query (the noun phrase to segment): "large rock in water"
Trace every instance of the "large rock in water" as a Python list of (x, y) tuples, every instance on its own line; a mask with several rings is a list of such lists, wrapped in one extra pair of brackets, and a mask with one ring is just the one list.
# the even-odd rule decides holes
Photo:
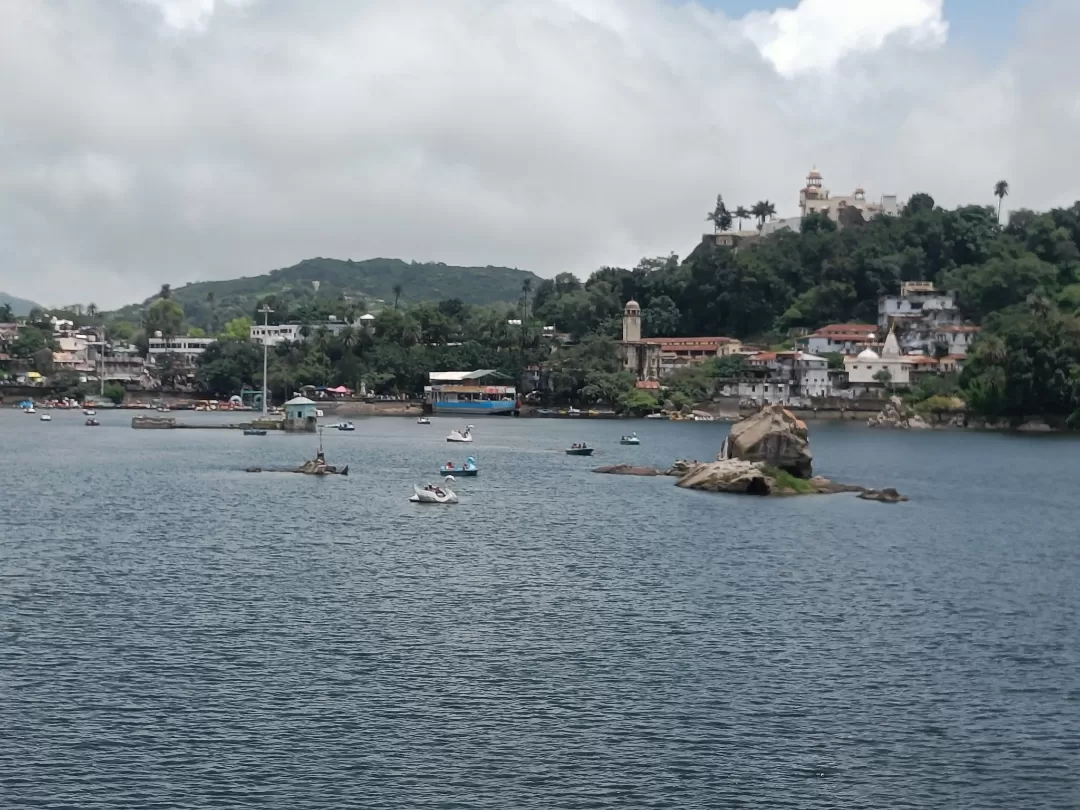
[(775, 481), (766, 475), (762, 468), (763, 464), (736, 459), (729, 459), (697, 465), (684, 474), (676, 483), (677, 487), (714, 492), (765, 495), (771, 494), (775, 487)]
[(807, 479), (812, 478), (812, 457), (805, 423), (780, 405), (767, 405), (755, 414), (733, 425), (719, 460), (736, 459), (752, 462), (760, 462), (785, 471), (796, 477)]

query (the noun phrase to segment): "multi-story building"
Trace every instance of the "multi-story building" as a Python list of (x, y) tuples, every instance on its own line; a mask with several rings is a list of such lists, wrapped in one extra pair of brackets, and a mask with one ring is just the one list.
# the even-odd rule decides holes
[(302, 324), (291, 324), (267, 325), (251, 325), (250, 330), (250, 339), (258, 344), (272, 347), (284, 342), (295, 342), (301, 340)]
[(148, 339), (149, 355), (151, 359), (167, 354), (176, 356), (192, 366), (198, 358), (206, 349), (210, 345), (215, 342), (216, 338), (182, 337), (163, 338), (159, 331), (155, 336)]
[(619, 354), (625, 369), (635, 374), (639, 380), (660, 379), (678, 369), (705, 362), (709, 359), (738, 353), (742, 345), (740, 341), (725, 337), (642, 338), (642, 315), (639, 303), (632, 300), (625, 304), (622, 331), (622, 340), (618, 342)]
[(856, 353), (868, 344), (877, 343), (878, 326), (871, 324), (832, 324), (820, 328), (814, 332), (800, 338), (796, 341), (812, 354), (827, 354), (831, 353), (850, 354)]

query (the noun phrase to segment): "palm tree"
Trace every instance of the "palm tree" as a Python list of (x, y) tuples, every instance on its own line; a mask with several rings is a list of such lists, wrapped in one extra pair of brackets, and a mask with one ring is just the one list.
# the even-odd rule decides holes
[(753, 215), (745, 206), (739, 205), (733, 214), (733, 216), (738, 220), (740, 232), (742, 229), (742, 221), (749, 218)]
[(529, 300), (532, 288), (532, 283), (531, 279), (527, 278), (522, 283), (523, 313), (523, 321), (528, 318), (528, 312)]
[(403, 292), (403, 286), (399, 283), (395, 283), (392, 288), (392, 291), (394, 295), (394, 309), (396, 310), (398, 307), (399, 300)]
[(210, 328), (209, 330), (211, 334), (215, 334), (215, 324), (214, 311), (215, 297), (214, 293), (211, 291), (206, 294), (206, 299), (210, 312)]
[(1001, 218), (1001, 209), (1003, 200), (1009, 193), (1009, 186), (1008, 182), (1004, 180), (999, 180), (994, 187), (994, 194), (998, 199), (998, 210), (997, 214), (999, 223)]
[(766, 216), (770, 222), (776, 213), (776, 208), (774, 204), (767, 200), (763, 202), (765, 216)]
[(751, 210), (751, 214), (758, 222), (758, 231), (762, 228), (767, 215), (765, 202), (759, 201), (752, 206)]
[(91, 302), (86, 308), (86, 314), (89, 318), (94, 319), (98, 315), (99, 311), (98, 307), (95, 303)]

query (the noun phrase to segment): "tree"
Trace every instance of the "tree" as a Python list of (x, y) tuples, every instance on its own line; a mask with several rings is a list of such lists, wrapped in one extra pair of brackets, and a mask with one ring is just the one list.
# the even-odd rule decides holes
[(0, 305), (0, 323), (10, 323), (15, 319), (10, 304), (4, 303)]
[(998, 197), (997, 219), (1000, 224), (1001, 217), (1001, 208), (1004, 197), (1009, 194), (1009, 185), (1007, 181), (1003, 180), (999, 180), (994, 187), (994, 196)]
[(527, 319), (529, 314), (529, 302), (533, 284), (531, 279), (527, 278), (523, 280), (522, 285), (523, 320)]
[(730, 230), (732, 222), (732, 216), (728, 211), (722, 199), (722, 195), (718, 194), (716, 200), (716, 204), (713, 211), (707, 215), (706, 220), (712, 222), (714, 226), (714, 233), (718, 232), (722, 232)]
[(8, 350), (12, 357), (24, 360), (30, 360), (40, 351), (53, 348), (56, 346), (51, 333), (34, 326), (25, 325), (20, 328), (16, 337), (9, 345)]
[(209, 319), (207, 331), (211, 334), (216, 334), (215, 303), (215, 295), (213, 291), (208, 291), (205, 299), (209, 310)]
[(183, 308), (177, 303), (163, 297), (154, 302), (148, 310), (144, 319), (143, 327), (149, 338), (160, 332), (162, 337), (167, 340), (181, 334), (184, 317)]
[(668, 337), (677, 335), (682, 315), (675, 303), (668, 295), (659, 295), (653, 299), (643, 313), (643, 323), (648, 337)]
[(399, 304), (399, 300), (403, 292), (403, 287), (401, 283), (395, 283), (392, 288), (393, 293), (394, 297), (394, 310), (398, 309)]
[(921, 212), (928, 211), (933, 211), (935, 204), (933, 197), (925, 193), (916, 193), (909, 199), (902, 212), (903, 216), (912, 216)]
[[(245, 315), (231, 319), (226, 325), (222, 336), (227, 339), (242, 340), (246, 340), (250, 339), (253, 320)], [(301, 328), (302, 335), (305, 328)]]
[(92, 302), (86, 306), (86, 315), (91, 319), (96, 319), (99, 313), (99, 307), (94, 303)]
[(744, 206), (740, 205), (736, 209), (733, 215), (738, 221), (740, 232), (742, 229), (742, 224), (745, 219), (749, 219), (752, 215), (750, 211)]
[(171, 284), (162, 284), (159, 293), (159, 298), (166, 300), (170, 299), (171, 295)]
[(117, 406), (122, 405), (126, 396), (126, 390), (120, 383), (110, 382), (105, 384), (103, 393), (105, 398), (113, 402)]
[(33, 359), (34, 369), (44, 376), (49, 378), (54, 372), (54, 363), (52, 350), (48, 348), (42, 348), (33, 353)]
[(873, 379), (887, 387), (892, 380), (892, 373), (887, 369), (883, 368), (873, 375)]
[(225, 340), (210, 344), (197, 361), (195, 372), (196, 387), (204, 394), (223, 398), (239, 393), (242, 388), (254, 386), (257, 379), (261, 381), (262, 367), (262, 351), (257, 345), (246, 340)]

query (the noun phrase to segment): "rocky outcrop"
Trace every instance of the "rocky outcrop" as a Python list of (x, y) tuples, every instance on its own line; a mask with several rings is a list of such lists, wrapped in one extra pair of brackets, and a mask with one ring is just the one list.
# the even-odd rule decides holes
[(900, 396), (892, 396), (887, 404), (880, 413), (868, 419), (867, 424), (871, 427), (884, 427), (898, 429), (930, 429), (932, 426), (905, 406)]
[(780, 405), (767, 405), (756, 413), (733, 425), (718, 460), (738, 460), (763, 463), (802, 479), (812, 478), (812, 455), (810, 450), (806, 424)]
[(659, 469), (646, 467), (622, 464), (597, 467), (592, 471), (596, 473), (619, 475), (625, 475), (647, 477), (660, 476), (666, 474)]
[(896, 503), (909, 501), (907, 497), (902, 495), (892, 488), (887, 488), (882, 490), (868, 489), (861, 492), (857, 497), (861, 499), (886, 503)]
[(676, 486), (683, 488), (715, 492), (763, 495), (769, 495), (776, 490), (776, 480), (765, 474), (763, 463), (751, 462), (739, 459), (727, 459), (719, 461), (696, 465), (677, 480)]

